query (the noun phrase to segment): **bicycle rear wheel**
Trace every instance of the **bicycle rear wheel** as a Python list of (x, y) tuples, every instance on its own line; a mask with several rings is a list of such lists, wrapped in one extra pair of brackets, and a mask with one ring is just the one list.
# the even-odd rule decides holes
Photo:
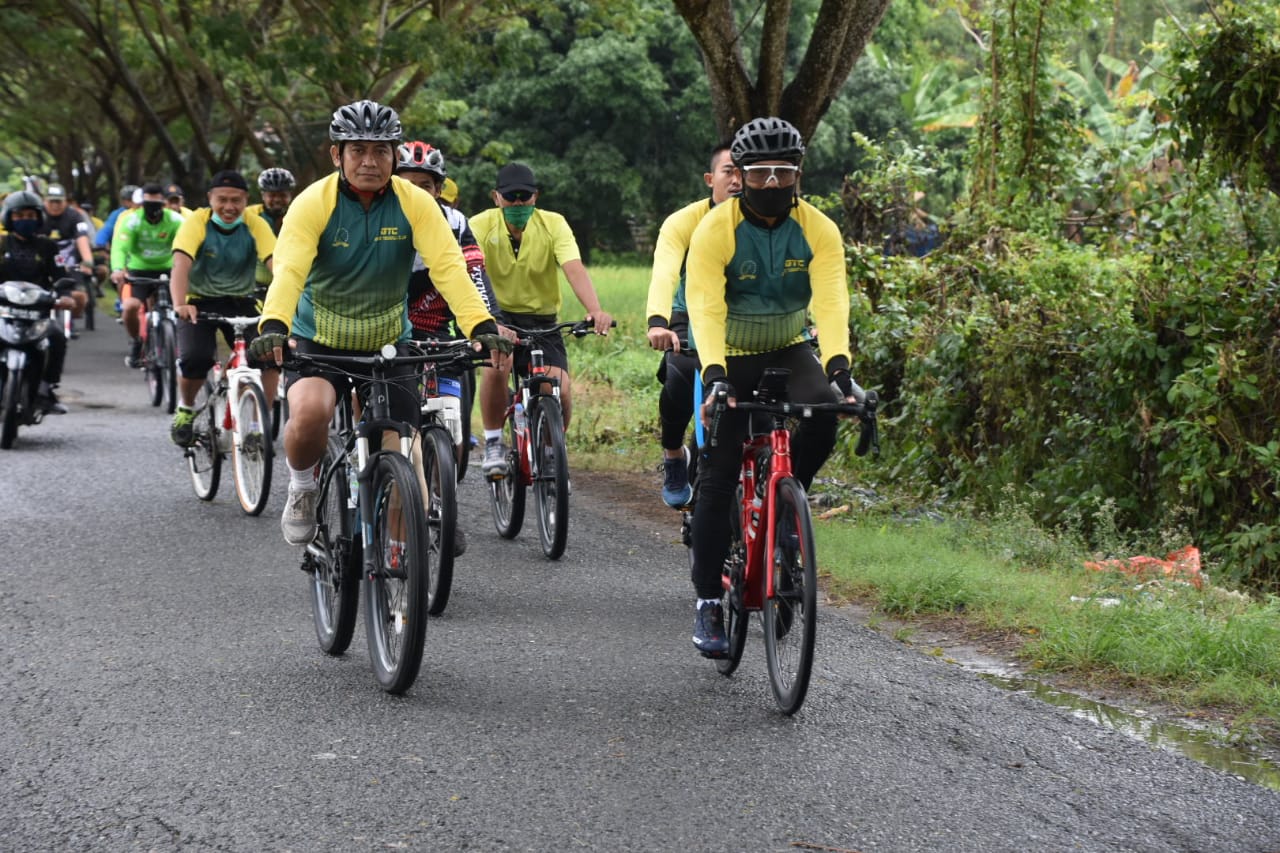
[(233, 472), (237, 496), (243, 511), (252, 516), (258, 516), (265, 508), (269, 495), (273, 464), (273, 449), (269, 434), (272, 417), (262, 388), (255, 384), (242, 385), (237, 407), (237, 414), (233, 447)]
[(568, 470), (562, 414), (558, 405), (543, 397), (535, 407), (532, 428), (534, 494), (539, 532), (544, 554), (550, 559), (557, 559), (563, 555), (566, 546), (569, 517)]
[(224, 407), (224, 400), (213, 380), (209, 378), (199, 391), (194, 405), (196, 414), (193, 424), (193, 442), (184, 452), (196, 497), (206, 501), (212, 500), (216, 494), (219, 486), (222, 457), (219, 445), (220, 418)]
[(448, 430), (437, 426), (428, 426), (421, 431), (422, 463), (427, 492), (424, 501), (426, 523), (425, 546), (428, 550), (427, 561), (431, 570), (428, 586), (428, 614), (434, 616), (442, 614), (449, 600), (453, 575), (455, 534), (457, 523), (457, 485), (452, 438)]
[(357, 614), (361, 560), (360, 541), (356, 533), (354, 496), (350, 495), (348, 460), (341, 441), (331, 433), (321, 467), (316, 539), (307, 547), (304, 565), (312, 574), (310, 589), (314, 627), (319, 645), (325, 653), (336, 656), (346, 652), (353, 637)]
[(526, 486), (522, 478), (520, 457), (517, 444), (517, 437), (512, 419), (508, 418), (505, 427), (508, 446), (508, 474), (501, 479), (488, 481), (490, 500), (494, 523), (498, 533), (504, 538), (511, 539), (518, 535), (523, 523), (526, 501)]
[(803, 703), (809, 683), (813, 658), (817, 612), (817, 577), (814, 538), (808, 505), (804, 490), (795, 478), (787, 477), (778, 482), (773, 504), (775, 531), (773, 542), (767, 543), (772, 566), (774, 585), (773, 595), (765, 601), (763, 620), (767, 663), (772, 689), (779, 708), (785, 714), (794, 714)]
[(717, 671), (728, 677), (737, 669), (744, 652), (750, 615), (746, 607), (746, 570), (745, 561), (746, 551), (742, 536), (739, 509), (741, 505), (741, 488), (733, 505), (732, 513), (730, 545), (722, 575), (725, 592), (724, 611), (725, 628), (729, 646), (725, 656), (715, 660)]
[(417, 677), (423, 653), (428, 605), (429, 573), (428, 551), (421, 541), (426, 525), (417, 474), (405, 458), (396, 453), (380, 452), (372, 460), (371, 504), (367, 515), (372, 518), (371, 539), (364, 546), (372, 550), (372, 568), (366, 577), (365, 618), (369, 656), (379, 684), (388, 693), (404, 693)]

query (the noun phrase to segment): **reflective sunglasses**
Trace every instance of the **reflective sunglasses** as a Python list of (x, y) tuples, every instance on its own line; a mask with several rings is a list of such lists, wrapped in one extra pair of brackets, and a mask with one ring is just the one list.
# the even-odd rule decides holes
[(526, 202), (533, 198), (536, 192), (525, 190), (514, 190), (500, 193), (501, 197), (509, 203), (521, 203)]
[(745, 183), (755, 188), (767, 187), (771, 179), (778, 187), (787, 187), (796, 184), (801, 167), (794, 165), (747, 165), (742, 167)]

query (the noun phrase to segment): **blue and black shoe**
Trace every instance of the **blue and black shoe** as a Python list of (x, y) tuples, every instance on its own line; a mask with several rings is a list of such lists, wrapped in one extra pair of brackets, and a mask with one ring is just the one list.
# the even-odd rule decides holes
[(671, 459), (664, 459), (663, 465), (664, 471), (664, 482), (662, 492), (662, 496), (665, 503), (672, 508), (680, 509), (688, 505), (693, 498), (693, 491), (689, 482), (688, 471), (688, 448), (682, 448), (681, 456)]
[(723, 610), (720, 602), (705, 602), (698, 605), (696, 613), (693, 640), (694, 645), (704, 657), (715, 658), (723, 657), (728, 653), (729, 645), (724, 624)]

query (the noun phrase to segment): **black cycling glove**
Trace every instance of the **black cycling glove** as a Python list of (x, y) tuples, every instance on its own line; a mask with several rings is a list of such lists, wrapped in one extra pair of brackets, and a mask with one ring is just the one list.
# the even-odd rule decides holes
[(854, 396), (854, 387), (849, 370), (833, 370), (827, 379), (838, 388), (842, 397), (847, 398)]
[(497, 351), (506, 354), (513, 352), (513, 343), (508, 339), (498, 334), (485, 332), (476, 335), (473, 339), (481, 345), (483, 351)]
[[(273, 350), (278, 347), (286, 351), (288, 347), (288, 334), (275, 331), (263, 331), (248, 346), (247, 351), (249, 356), (258, 361), (274, 361)], [(268, 321), (268, 329), (270, 324), (277, 321)]]

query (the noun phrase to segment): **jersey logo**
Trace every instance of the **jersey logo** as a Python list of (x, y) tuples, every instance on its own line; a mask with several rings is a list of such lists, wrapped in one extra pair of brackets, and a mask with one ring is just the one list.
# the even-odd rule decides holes
[(350, 248), (350, 235), (348, 231), (345, 227), (340, 227), (336, 233), (334, 241), (331, 245), (333, 247), (337, 247)]
[(755, 261), (746, 261), (740, 265), (737, 276), (739, 280), (755, 280), (758, 276), (758, 269)]
[(803, 273), (807, 271), (807, 260), (803, 259), (785, 259), (783, 269), (783, 275), (798, 273)]
[(407, 239), (407, 235), (400, 235), (398, 226), (381, 227), (379, 233), (374, 242), (385, 241), (402, 241)]

